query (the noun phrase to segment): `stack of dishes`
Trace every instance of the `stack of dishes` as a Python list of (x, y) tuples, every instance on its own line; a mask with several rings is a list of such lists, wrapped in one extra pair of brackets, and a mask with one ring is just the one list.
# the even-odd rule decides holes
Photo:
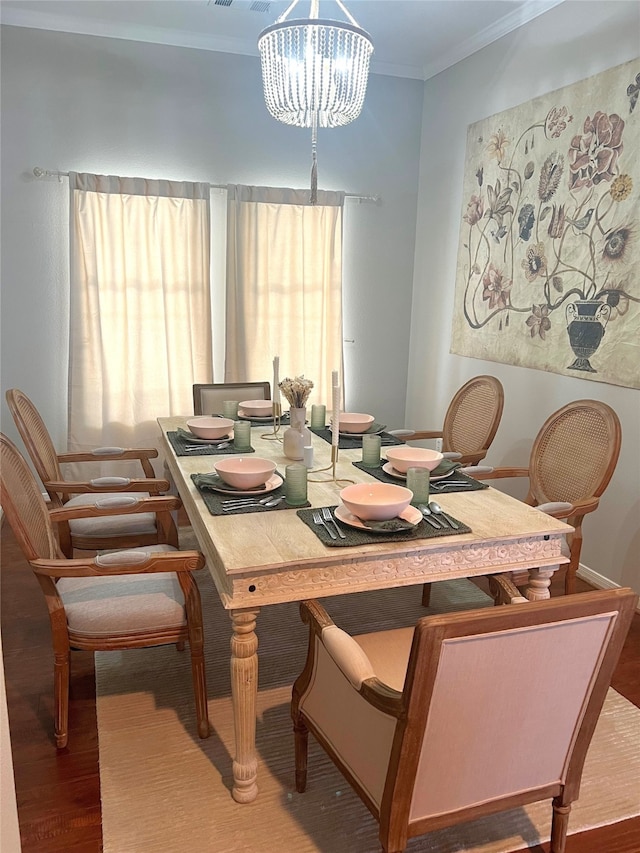
[(195, 438), (189, 440), (193, 443), (211, 444), (228, 440), (233, 437), (233, 429), (234, 421), (228, 418), (203, 416), (200, 416), (187, 420), (186, 425)]
[(387, 462), (382, 466), (382, 470), (390, 476), (406, 481), (407, 469), (414, 467), (422, 467), (434, 472), (443, 459), (443, 454), (437, 451), (425, 448), (413, 447), (406, 445), (388, 448), (386, 452)]
[(270, 400), (249, 400), (239, 402), (238, 407), (238, 417), (258, 422), (268, 421), (272, 419), (273, 415), (273, 402)]
[(229, 494), (249, 495), (258, 494), (263, 495), (272, 491), (282, 485), (283, 481), (279, 475), (275, 473), (276, 464), (269, 460), (255, 456), (246, 457), (235, 456), (222, 459), (214, 463), (215, 472), (222, 482), (219, 487), (211, 485), (213, 490)]

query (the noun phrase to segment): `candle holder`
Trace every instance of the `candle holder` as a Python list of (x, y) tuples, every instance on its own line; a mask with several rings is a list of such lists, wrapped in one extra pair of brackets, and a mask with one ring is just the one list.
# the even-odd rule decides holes
[(325, 483), (332, 482), (350, 484), (354, 483), (356, 481), (346, 478), (336, 476), (336, 470), (339, 454), (339, 448), (332, 444), (331, 451), (331, 465), (317, 469), (313, 469), (309, 471), (310, 474), (321, 473), (328, 471), (331, 471), (331, 476), (327, 478), (320, 478), (322, 479), (307, 477), (310, 482), (320, 482)]
[(261, 437), (267, 440), (273, 440), (282, 441), (282, 436), (279, 435), (281, 424), (281, 420), (282, 412), (281, 403), (277, 402), (272, 402), (272, 411), (273, 419), (271, 432), (262, 434)]

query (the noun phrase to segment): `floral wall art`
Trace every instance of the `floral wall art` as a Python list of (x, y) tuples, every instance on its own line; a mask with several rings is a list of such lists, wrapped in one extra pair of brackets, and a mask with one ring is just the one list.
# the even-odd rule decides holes
[(635, 60), (471, 125), (468, 129), (451, 352), (463, 355), (640, 389), (640, 104), (640, 60)]

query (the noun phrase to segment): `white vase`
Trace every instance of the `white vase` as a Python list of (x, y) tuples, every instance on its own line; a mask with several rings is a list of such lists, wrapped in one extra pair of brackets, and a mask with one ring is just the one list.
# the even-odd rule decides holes
[(306, 408), (292, 408), (290, 410), (290, 426), (283, 432), (283, 452), (286, 457), (293, 460), (303, 460), (304, 456), (304, 447), (311, 444), (311, 431), (305, 426), (306, 416)]

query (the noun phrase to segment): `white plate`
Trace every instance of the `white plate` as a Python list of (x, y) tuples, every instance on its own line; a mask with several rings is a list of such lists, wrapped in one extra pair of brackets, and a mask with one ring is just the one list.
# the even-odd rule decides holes
[(196, 444), (213, 445), (233, 439), (233, 429), (227, 435), (219, 438), (211, 439), (207, 439), (199, 438), (194, 435), (187, 438), (186, 436), (180, 436), (183, 440), (189, 444)]
[(253, 422), (264, 423), (271, 421), (273, 421), (273, 414), (266, 416), (255, 416), (245, 413), (243, 409), (239, 408), (238, 411), (238, 416), (242, 418)]
[(264, 489), (238, 490), (232, 489), (229, 487), (221, 488), (214, 486), (209, 486), (208, 488), (219, 493), (242, 496), (263, 495), (268, 493), (274, 490), (283, 484), (283, 479), (277, 474), (273, 474), (266, 482)]
[[(382, 470), (388, 475), (397, 479), (406, 480), (406, 475), (396, 470), (389, 461), (382, 466)], [(459, 469), (452, 469), (452, 470), (443, 474), (434, 476), (432, 473), (430, 476), (430, 480), (437, 481), (447, 478), (453, 475)]]
[[(371, 532), (380, 533), (394, 533), (399, 531), (370, 528), (359, 518), (348, 511), (344, 505), (340, 504), (334, 511), (335, 518), (351, 527)], [(410, 505), (397, 517), (415, 526), (422, 520), (422, 513), (417, 508)]]

